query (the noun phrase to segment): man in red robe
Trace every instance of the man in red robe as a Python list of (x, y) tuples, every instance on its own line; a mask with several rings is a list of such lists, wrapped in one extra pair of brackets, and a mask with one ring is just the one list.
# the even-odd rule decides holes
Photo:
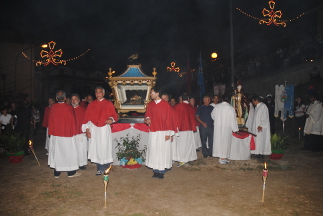
[(176, 122), (174, 121), (175, 113), (173, 109), (168, 102), (160, 98), (161, 91), (158, 87), (154, 87), (150, 93), (150, 97), (154, 100), (148, 103), (145, 117), (145, 123), (149, 125), (149, 136), (147, 148), (146, 162), (146, 166), (153, 169), (153, 178), (163, 179), (165, 174), (166, 170), (172, 168), (172, 142), (176, 129)]
[[(196, 128), (196, 132), (193, 133), (194, 135), (196, 147), (196, 151), (198, 152), (200, 151), (199, 148), (202, 147), (202, 143), (201, 141), (199, 129), (200, 124), (195, 118)], [(196, 103), (196, 102), (194, 97), (190, 97), (189, 99), (189, 103), (192, 107), (194, 110), (195, 114), (196, 114), (198, 107), (195, 103)]]
[(68, 171), (68, 177), (73, 177), (81, 175), (75, 171), (79, 168), (77, 149), (74, 137), (76, 134), (76, 124), (74, 111), (72, 106), (65, 104), (66, 96), (65, 91), (59, 90), (56, 94), (57, 103), (51, 106), (48, 122), (48, 133), (51, 137), (49, 147), (50, 147), (49, 152), (48, 163), (51, 168), (54, 168), (54, 174), (55, 178), (59, 177), (62, 171)]
[(97, 164), (97, 171), (96, 175), (102, 175), (107, 168), (109, 167), (111, 162), (113, 162), (112, 147), (112, 137), (110, 124), (118, 121), (118, 116), (116, 112), (113, 104), (108, 100), (104, 98), (105, 92), (104, 88), (98, 86), (95, 90), (95, 94), (97, 99), (89, 104), (84, 117), (82, 124), (82, 131), (86, 133), (87, 138), (89, 138), (89, 142), (88, 157), (92, 162)]
[(191, 105), (189, 103), (189, 95), (183, 95), (182, 98), (183, 102), (177, 104), (174, 108), (177, 114), (178, 119), (179, 123), (179, 136), (176, 141), (176, 145), (174, 154), (173, 159), (179, 162), (178, 167), (187, 164), (187, 162), (192, 161), (197, 159), (196, 146), (193, 132), (196, 131), (195, 112)]
[(71, 98), (74, 109), (76, 120), (76, 131), (77, 135), (75, 137), (75, 141), (77, 145), (78, 154), (79, 160), (79, 165), (82, 170), (86, 169), (85, 165), (87, 165), (87, 138), (83, 132), (82, 131), (82, 123), (86, 110), (87, 109), (79, 105), (80, 101), (80, 96), (77, 94), (72, 94)]
[(46, 155), (48, 155), (49, 145), (48, 147), (50, 138), (48, 134), (48, 120), (49, 116), (50, 108), (55, 102), (55, 98), (54, 97), (50, 97), (48, 100), (48, 102), (49, 106), (46, 107), (44, 111), (44, 115), (42, 124), (43, 125), (41, 126), (46, 128), (46, 137), (45, 148), (47, 151)]
[(87, 108), (88, 104), (87, 100), (88, 94), (86, 94), (84, 98), (84, 99), (81, 100), (79, 104), (81, 106), (85, 108)]

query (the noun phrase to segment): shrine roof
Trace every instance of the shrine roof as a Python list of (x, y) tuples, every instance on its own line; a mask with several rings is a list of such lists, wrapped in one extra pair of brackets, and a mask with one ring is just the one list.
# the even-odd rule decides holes
[(125, 72), (120, 75), (119, 77), (149, 77), (146, 74), (145, 75), (141, 69), (140, 65), (128, 65), (128, 67)]

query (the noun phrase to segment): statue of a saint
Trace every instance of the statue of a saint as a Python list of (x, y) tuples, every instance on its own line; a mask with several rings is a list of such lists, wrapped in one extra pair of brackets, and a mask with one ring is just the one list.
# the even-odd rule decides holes
[(237, 90), (235, 90), (233, 95), (231, 98), (231, 104), (235, 110), (236, 112), (236, 117), (238, 125), (243, 127), (245, 124), (246, 116), (247, 118), (246, 114), (248, 114), (248, 110), (246, 102), (247, 101), (247, 97), (243, 94), (242, 87), (243, 86), (239, 85), (237, 86)]

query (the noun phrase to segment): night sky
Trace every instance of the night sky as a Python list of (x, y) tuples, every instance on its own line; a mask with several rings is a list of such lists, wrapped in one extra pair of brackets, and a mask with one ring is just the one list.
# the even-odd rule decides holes
[[(140, 55), (137, 63), (141, 63), (145, 72), (150, 75), (153, 67), (157, 67), (158, 75), (167, 74), (165, 69), (173, 60), (186, 72), (187, 53), (190, 54), (191, 68), (197, 68), (200, 50), (204, 61), (210, 61), (210, 53), (217, 52), (220, 58), (225, 59), (230, 55), (229, 12), (229, 0), (114, 0), (89, 1), (81, 0), (47, 1), (36, 0), (22, 1), (2, 0), (0, 12), (1, 17), (2, 41), (8, 41), (26, 43), (43, 44), (52, 40), (57, 42), (56, 48), (61, 48), (64, 52), (64, 59), (71, 58), (80, 54), (90, 48), (91, 50), (83, 59), (72, 62), (68, 66), (79, 68), (106, 71), (111, 67), (119, 73), (124, 71), (128, 63), (128, 57), (136, 52)], [(257, 20), (247, 17), (234, 8), (238, 8), (256, 17), (262, 17), (261, 10), (268, 7), (268, 0), (233, 0), (234, 46), (237, 58), (250, 53), (262, 54), (267, 52), (274, 46), (280, 43), (285, 43), (298, 39), (294, 36), (306, 30), (311, 26), (315, 29), (314, 14), (311, 13), (295, 21), (287, 23), (287, 28), (273, 26), (259, 25)], [(322, 0), (276, 0), (276, 9), (283, 11), (283, 19), (290, 19), (323, 4)]]

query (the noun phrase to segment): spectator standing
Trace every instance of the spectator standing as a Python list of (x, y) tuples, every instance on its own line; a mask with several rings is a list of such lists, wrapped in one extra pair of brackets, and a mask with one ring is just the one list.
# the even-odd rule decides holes
[(304, 130), (304, 127), (306, 119), (305, 115), (306, 111), (306, 107), (301, 97), (297, 97), (296, 102), (294, 113), (295, 113), (295, 122), (294, 137), (298, 137), (299, 133), (303, 134)]
[(272, 99), (272, 95), (270, 94), (269, 93), (266, 97), (266, 101), (265, 103), (268, 109), (269, 115), (270, 126), (270, 130), (271, 134), (274, 134), (275, 132), (275, 115), (274, 117), (275, 109), (275, 104), (273, 100)]
[[(209, 104), (211, 100), (209, 96), (204, 96), (203, 99), (203, 105), (199, 107), (198, 108), (196, 112), (196, 120), (200, 123), (199, 127), (201, 143), (202, 143), (202, 153), (204, 157), (204, 158), (211, 157), (212, 157), (213, 145), (213, 135), (214, 131), (213, 120), (211, 117), (211, 114), (214, 107)], [(208, 146), (207, 144), (208, 141)]]

